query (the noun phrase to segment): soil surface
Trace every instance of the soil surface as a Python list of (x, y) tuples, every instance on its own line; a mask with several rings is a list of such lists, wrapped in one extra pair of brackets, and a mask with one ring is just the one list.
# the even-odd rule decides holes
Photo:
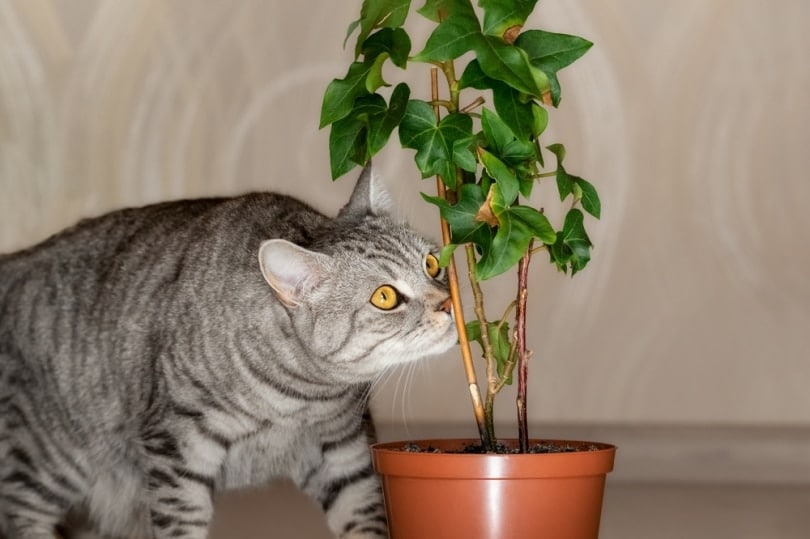
[[(587, 443), (550, 441), (541, 440), (530, 443), (528, 450), (528, 454), (568, 453), (590, 451), (597, 451), (603, 448), (598, 445)], [(401, 450), (405, 452), (434, 453), (482, 454), (487, 453), (480, 443), (473, 443), (465, 445), (462, 449), (455, 451), (451, 451), (432, 446), (422, 446), (414, 443), (403, 444)], [(507, 444), (498, 442), (493, 453), (498, 454), (520, 454), (519, 447), (513, 444)]]

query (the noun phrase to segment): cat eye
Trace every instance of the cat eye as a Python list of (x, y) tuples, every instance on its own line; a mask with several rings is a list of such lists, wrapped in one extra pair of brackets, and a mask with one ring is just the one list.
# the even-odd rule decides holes
[(382, 285), (376, 289), (370, 299), (370, 302), (376, 307), (382, 310), (391, 310), (397, 307), (402, 302), (399, 294), (395, 288), (389, 285)]
[(443, 268), (440, 267), (439, 261), (437, 257), (430, 253), (428, 253), (425, 258), (424, 263), (424, 267), (426, 274), (430, 277), (435, 279), (439, 279), (443, 272)]

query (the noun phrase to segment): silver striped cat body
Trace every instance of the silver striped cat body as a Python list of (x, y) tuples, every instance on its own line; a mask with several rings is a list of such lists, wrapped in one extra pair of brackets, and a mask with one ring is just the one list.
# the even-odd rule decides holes
[(263, 484), (277, 477), (288, 477), (321, 506), (337, 538), (387, 537), (381, 494), (369, 458), (370, 422), (365, 406), (371, 383), (390, 367), (444, 351), (455, 343), (446, 282), (435, 261), (436, 247), (388, 215), (385, 194), (369, 167), (363, 171), (349, 203), (332, 219), (296, 200), (276, 194), (252, 194), (234, 198), (189, 200), (123, 210), (82, 222), (28, 250), (0, 257), (0, 534), (10, 539), (52, 538), (66, 518), (82, 515), (105, 537), (206, 538), (213, 512), (212, 493), (221, 489)]

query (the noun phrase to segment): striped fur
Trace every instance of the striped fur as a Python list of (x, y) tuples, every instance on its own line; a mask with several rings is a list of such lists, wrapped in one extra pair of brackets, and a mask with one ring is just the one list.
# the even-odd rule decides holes
[[(341, 538), (388, 537), (382, 501), (368, 453), (371, 425), (365, 404), (370, 385), (386, 368), (446, 350), (455, 342), (444, 281), (427, 276), (423, 259), (435, 247), (386, 215), (384, 195), (369, 168), (362, 173), (349, 204), (332, 219), (293, 199), (273, 194), (174, 202), (120, 211), (82, 222), (30, 249), (0, 257), (0, 534), (12, 539), (51, 538), (68, 517), (80, 515), (105, 537), (205, 538), (212, 518), (212, 492), (288, 477), (323, 507), (330, 527)], [(404, 300), (392, 311), (378, 310), (369, 300), (377, 286), (394, 285)]]

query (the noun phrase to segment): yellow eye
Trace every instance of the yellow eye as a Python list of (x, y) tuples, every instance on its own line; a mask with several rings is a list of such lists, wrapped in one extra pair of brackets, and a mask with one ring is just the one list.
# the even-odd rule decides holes
[(439, 264), (439, 260), (432, 253), (428, 253), (425, 258), (425, 271), (429, 277), (436, 279), (440, 277), (442, 272), (442, 269)]
[(383, 310), (391, 310), (397, 307), (401, 302), (399, 295), (395, 288), (389, 285), (383, 285), (376, 289), (370, 299), (370, 302), (376, 307)]

